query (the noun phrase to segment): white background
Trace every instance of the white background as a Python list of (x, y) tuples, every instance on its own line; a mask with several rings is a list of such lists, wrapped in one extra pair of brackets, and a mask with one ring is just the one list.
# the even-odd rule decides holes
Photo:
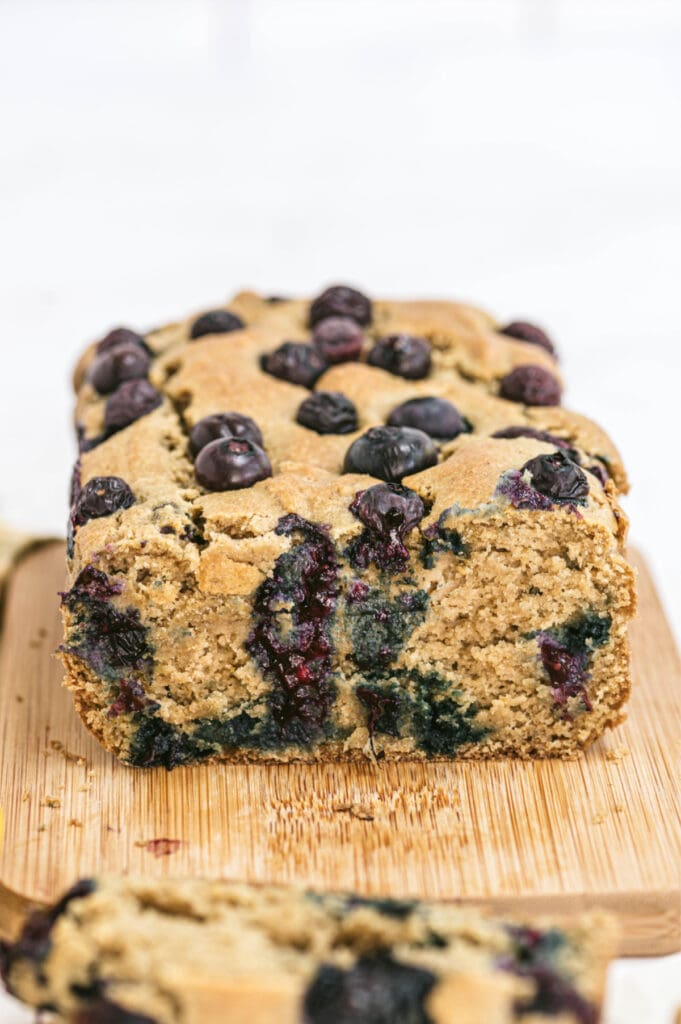
[[(0, 328), (2, 396), (0, 403), (0, 519), (36, 531), (63, 531), (66, 482), (73, 456), (68, 371), (83, 344), (119, 322), (142, 328), (215, 303), (242, 285), (280, 293), (310, 293), (333, 281), (352, 281), (375, 295), (440, 295), (475, 300), (503, 318), (527, 317), (547, 326), (558, 341), (569, 386), (566, 402), (603, 423), (624, 452), (634, 487), (626, 506), (632, 518), (632, 540), (647, 552), (677, 631), (681, 632), (679, 409), (681, 405), (679, 275), (681, 256), (681, 2), (582, 0), (411, 0), (0, 0)], [(669, 1024), (681, 994), (681, 958), (618, 965), (612, 977), (608, 1024)], [(32, 1019), (0, 1000), (1, 1024)]]

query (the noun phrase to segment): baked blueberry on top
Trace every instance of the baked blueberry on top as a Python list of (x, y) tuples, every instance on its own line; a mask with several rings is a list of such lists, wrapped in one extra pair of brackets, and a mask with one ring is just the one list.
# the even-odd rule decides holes
[(340, 392), (317, 391), (302, 402), (298, 410), (297, 417), (298, 423), (320, 434), (343, 434), (350, 433), (356, 430), (358, 426), (357, 412), (353, 403)]
[(263, 438), (260, 429), (254, 420), (250, 417), (237, 412), (222, 412), (206, 416), (197, 422), (191, 430), (189, 437), (189, 445), (191, 453), (195, 456), (210, 442), (223, 437), (244, 438), (263, 448)]
[(416, 473), (436, 464), (437, 460), (437, 451), (430, 437), (422, 431), (407, 427), (386, 426), (371, 428), (351, 445), (346, 454), (343, 468), (345, 473), (361, 473), (391, 482), (400, 482), (402, 478)]
[[(574, 757), (621, 720), (630, 687), (627, 629), (635, 604), (634, 579), (624, 553), (625, 520), (618, 503), (627, 480), (615, 446), (596, 424), (560, 406), (561, 385), (547, 333), (522, 321), (501, 328), (485, 311), (455, 303), (384, 301), (339, 284), (310, 300), (241, 293), (222, 308), (147, 333), (118, 327), (84, 354), (76, 373), (79, 458), (73, 475), (68, 537), (69, 583), (63, 603), (65, 678), (82, 718), (106, 748), (128, 764), (151, 770), (208, 761), (261, 762)], [(338, 999), (355, 998), (356, 979), (372, 987), (389, 967), (373, 964), (351, 978), (337, 978)]]
[(391, 411), (387, 424), (397, 426), (407, 426), (421, 430), (434, 438), (450, 440), (470, 430), (468, 423), (453, 404), (445, 399), (434, 397), (425, 397), (408, 400)]
[(312, 337), (313, 343), (329, 363), (334, 364), (350, 361), (358, 359), (364, 343), (365, 337), (363, 331), (356, 321), (346, 316), (332, 316), (318, 322), (314, 328)]
[(196, 319), (191, 327), (190, 338), (195, 340), (206, 335), (227, 333), (241, 329), (245, 326), (243, 320), (235, 314), (227, 310), (217, 309), (203, 314)]
[(221, 491), (241, 489), (249, 486), (272, 475), (272, 469), (268, 457), (262, 449), (244, 436), (240, 438), (230, 437), (222, 437), (208, 443), (198, 453), (195, 463), (196, 479), (202, 486), (214, 491)]
[(262, 356), (262, 367), (265, 372), (283, 380), (308, 388), (312, 388), (317, 380), (328, 367), (328, 362), (324, 355), (313, 345), (301, 342), (285, 341), (274, 351)]
[(532, 406), (551, 406), (560, 404), (561, 398), (561, 387), (555, 376), (548, 370), (542, 366), (526, 365), (517, 367), (502, 378), (499, 385), (499, 393), (502, 398)]
[(540, 346), (550, 353), (555, 356), (555, 348), (548, 334), (541, 328), (531, 323), (524, 321), (514, 321), (499, 329), (499, 333), (507, 336), (516, 339)]
[(370, 365), (378, 367), (398, 376), (413, 380), (421, 379), (428, 376), (431, 368), (431, 351), (429, 343), (423, 338), (407, 334), (396, 334), (379, 338), (368, 354), (368, 361)]
[(309, 322), (312, 327), (329, 317), (347, 317), (362, 326), (370, 325), (372, 318), (372, 305), (370, 299), (358, 290), (348, 286), (337, 285), (328, 288), (311, 303), (309, 317)]

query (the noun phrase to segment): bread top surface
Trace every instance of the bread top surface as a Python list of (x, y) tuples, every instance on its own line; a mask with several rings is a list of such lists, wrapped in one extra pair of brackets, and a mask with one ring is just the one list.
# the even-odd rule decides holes
[[(491, 435), (508, 427), (527, 428), (556, 436), (578, 452), (590, 489), (582, 507), (556, 506), (552, 514), (573, 517), (575, 529), (597, 527), (607, 544), (620, 545), (627, 527), (616, 497), (627, 485), (620, 458), (608, 436), (591, 420), (558, 406), (529, 406), (499, 397), (499, 380), (519, 366), (539, 366), (559, 377), (556, 360), (545, 348), (502, 335), (491, 316), (469, 305), (432, 301), (375, 301), (361, 360), (330, 366), (318, 379), (313, 390), (342, 392), (357, 408), (358, 430), (343, 434), (320, 434), (296, 422), (297, 410), (312, 391), (264, 372), (260, 360), (286, 341), (310, 341), (309, 300), (269, 301), (250, 292), (241, 292), (225, 307), (243, 320), (244, 329), (190, 339), (196, 316), (149, 332), (144, 339), (154, 354), (148, 377), (163, 397), (160, 406), (82, 453), (79, 469), (81, 486), (97, 476), (120, 476), (132, 489), (137, 503), (119, 514), (129, 527), (142, 531), (165, 503), (202, 516), (209, 534), (232, 529), (254, 535), (271, 533), (281, 516), (292, 512), (328, 527), (337, 539), (356, 534), (362, 527), (349, 508), (356, 493), (379, 482), (376, 477), (341, 472), (349, 445), (371, 427), (384, 425), (393, 408), (414, 398), (439, 397), (453, 403), (472, 429), (438, 445), (439, 463), (401, 480), (427, 502), (428, 513), (420, 527), (426, 530), (450, 510), (456, 515), (521, 515), (498, 490), (504, 474), (521, 472), (528, 460), (557, 451), (555, 444), (529, 437), (496, 438)], [(260, 428), (274, 475), (242, 490), (208, 491), (198, 485), (186, 435), (203, 416), (233, 410), (252, 417)], [(425, 379), (408, 380), (365, 362), (374, 339), (397, 333), (410, 333), (426, 339), (431, 345), (432, 369)], [(102, 437), (107, 396), (97, 392), (87, 377), (97, 353), (94, 344), (84, 354), (75, 373), (77, 391), (76, 420), (81, 436), (90, 440)], [(110, 517), (90, 520), (76, 531), (77, 560), (85, 561), (108, 540), (113, 526)], [(595, 464), (609, 471), (605, 484), (587, 468)]]

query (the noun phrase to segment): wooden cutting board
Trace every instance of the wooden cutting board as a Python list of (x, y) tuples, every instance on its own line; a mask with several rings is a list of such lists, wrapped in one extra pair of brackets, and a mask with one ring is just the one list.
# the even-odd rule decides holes
[(61, 683), (61, 666), (52, 654), (61, 639), (56, 593), (64, 584), (63, 546), (52, 544), (27, 555), (16, 570), (8, 590), (0, 678), (3, 752), (0, 765), (0, 796), (5, 812), (5, 836), (0, 858), (0, 928), (11, 932), (27, 905), (48, 901), (80, 876), (103, 872), (220, 876), (252, 880), (291, 881), (322, 888), (352, 888), (368, 894), (423, 897), (479, 903), (499, 911), (568, 915), (596, 905), (615, 911), (624, 921), (624, 954), (659, 954), (681, 948), (681, 803), (679, 795), (681, 683), (680, 661), (649, 575), (640, 556), (632, 555), (640, 574), (640, 614), (632, 630), (635, 680), (628, 723), (599, 742), (578, 762), (462, 762), (384, 766), (207, 766), (164, 771), (125, 768), (99, 747), (82, 726)]

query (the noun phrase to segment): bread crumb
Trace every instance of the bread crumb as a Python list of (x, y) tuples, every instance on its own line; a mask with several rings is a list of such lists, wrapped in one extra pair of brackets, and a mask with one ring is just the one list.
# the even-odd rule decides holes
[(47, 830), (47, 825), (43, 823), (38, 826), (37, 831), (39, 832), (43, 832)]
[(629, 749), (622, 746), (616, 747), (606, 751), (606, 759), (610, 761), (619, 762), (630, 755)]
[(69, 818), (68, 825), (71, 826), (81, 828), (83, 827), (83, 822), (75, 818), (71, 818), (70, 820)]
[(61, 807), (61, 799), (58, 798), (47, 793), (44, 798), (41, 802), (41, 806), (44, 806), (48, 808), (55, 809)]
[(31, 792), (30, 790), (26, 790), (22, 795), (21, 800), (23, 802), (27, 802), (30, 798)]
[(50, 747), (54, 750), (62, 754), (66, 760), (74, 763), (78, 766), (85, 766), (87, 762), (84, 756), (74, 753), (68, 750), (60, 740), (50, 740)]
[(601, 824), (605, 822), (607, 818), (607, 814), (603, 812), (599, 812), (594, 816), (592, 820), (592, 824)]
[(333, 812), (348, 812), (351, 816), (362, 820), (373, 821), (375, 817), (375, 810), (369, 803), (357, 802), (348, 802), (344, 803), (337, 803), (332, 805)]

